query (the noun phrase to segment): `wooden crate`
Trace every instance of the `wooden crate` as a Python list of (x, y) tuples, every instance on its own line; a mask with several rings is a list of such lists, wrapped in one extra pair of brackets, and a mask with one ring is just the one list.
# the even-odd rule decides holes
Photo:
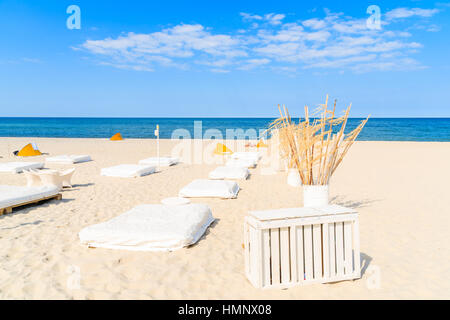
[(317, 208), (298, 208), (251, 212), (245, 218), (244, 226), (245, 260), (246, 276), (256, 288), (281, 288), (312, 283), (320, 283), (333, 282), (360, 278), (360, 259), (358, 213), (352, 209), (334, 205)]

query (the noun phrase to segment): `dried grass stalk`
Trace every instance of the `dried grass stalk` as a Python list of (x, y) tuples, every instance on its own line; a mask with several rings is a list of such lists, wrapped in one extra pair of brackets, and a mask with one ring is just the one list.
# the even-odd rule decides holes
[(289, 168), (296, 168), (304, 185), (327, 185), (331, 177), (344, 158), (350, 148), (369, 119), (369, 116), (359, 124), (356, 129), (347, 134), (345, 132), (351, 105), (346, 110), (342, 117), (335, 118), (336, 104), (336, 100), (332, 110), (328, 110), (328, 95), (325, 104), (319, 106), (319, 108), (313, 112), (314, 117), (310, 117), (309, 108), (305, 105), (305, 116), (304, 120), (300, 119), (298, 124), (293, 122), (286, 107), (278, 107), (281, 116), (270, 124), (269, 130), (276, 130), (278, 136), (280, 149), (280, 156), (288, 161)]

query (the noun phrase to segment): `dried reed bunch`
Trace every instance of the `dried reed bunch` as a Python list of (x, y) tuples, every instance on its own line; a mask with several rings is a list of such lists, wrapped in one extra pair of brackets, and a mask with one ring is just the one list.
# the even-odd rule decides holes
[(286, 107), (282, 107), (278, 106), (281, 117), (273, 121), (270, 125), (269, 130), (276, 131), (279, 140), (280, 156), (288, 161), (289, 168), (296, 168), (300, 176), (303, 185), (327, 185), (331, 177), (344, 158), (350, 148), (369, 119), (369, 116), (359, 124), (357, 128), (347, 134), (344, 133), (348, 120), (351, 104), (345, 111), (343, 116), (335, 118), (336, 106), (336, 100), (331, 111), (328, 106), (328, 95), (327, 95), (325, 104), (321, 104), (313, 113), (311, 118), (308, 106), (305, 106), (305, 119), (300, 119), (298, 124), (293, 122)]

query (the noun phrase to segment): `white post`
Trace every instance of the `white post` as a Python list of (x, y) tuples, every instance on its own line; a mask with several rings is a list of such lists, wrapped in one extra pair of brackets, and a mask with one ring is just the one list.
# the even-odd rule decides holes
[(155, 134), (157, 138), (157, 150), (158, 166), (158, 171), (160, 167), (160, 154), (159, 137), (159, 125), (157, 124), (155, 132)]

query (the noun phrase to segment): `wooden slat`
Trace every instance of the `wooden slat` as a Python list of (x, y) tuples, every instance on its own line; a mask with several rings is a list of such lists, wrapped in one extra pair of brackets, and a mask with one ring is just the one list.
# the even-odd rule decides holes
[(263, 256), (263, 239), (262, 230), (258, 229), (255, 234), (256, 240), (255, 238), (257, 263), (258, 267), (257, 278), (258, 287), (263, 287), (264, 273)]
[(330, 263), (329, 242), (328, 235), (329, 231), (329, 227), (328, 223), (324, 223), (322, 226), (322, 251), (323, 271), (323, 278), (325, 279), (329, 278), (330, 272)]
[(262, 248), (263, 257), (262, 261), (263, 267), (263, 286), (267, 286), (271, 284), (271, 275), (270, 254), (270, 231), (267, 229), (263, 230), (262, 229), (262, 234), (263, 250)]
[(353, 239), (354, 245), (353, 243), (354, 251), (353, 251), (355, 270), (355, 275), (356, 279), (361, 277), (360, 256), (360, 242), (359, 227), (359, 223), (358, 219), (356, 219), (353, 224)]
[(344, 214), (342, 215), (332, 216), (328, 216), (317, 218), (318, 217), (313, 218), (291, 219), (293, 220), (288, 219), (282, 220), (276, 220), (268, 222), (269, 221), (259, 221), (251, 217), (248, 217), (249, 224), (253, 225), (257, 228), (262, 229), (276, 228), (289, 227), (293, 225), (308, 225), (324, 223), (324, 222), (329, 223), (336, 222), (353, 221), (359, 216), (356, 214)]
[(340, 206), (336, 205), (330, 205), (325, 207), (317, 208), (308, 207), (286, 208), (273, 210), (255, 211), (250, 211), (249, 215), (261, 221), (268, 221), (301, 218), (314, 217), (320, 218), (325, 217), (342, 214), (356, 213), (355, 209)]
[(297, 231), (295, 226), (294, 226), (289, 229), (290, 243), (290, 251), (291, 271), (291, 282), (295, 283), (296, 282), (298, 281), (297, 258), (297, 245), (298, 247), (297, 238)]
[(304, 257), (306, 280), (310, 280), (313, 279), (313, 258), (312, 237), (312, 226), (310, 225), (308, 226), (304, 226)]
[(350, 222), (344, 222), (344, 227), (343, 225), (344, 231), (344, 267), (345, 275), (349, 275), (353, 273), (353, 264), (352, 243), (352, 223)]
[(290, 258), (289, 253), (290, 249), (289, 242), (289, 229), (287, 228), (281, 228), (280, 231), (280, 250), (281, 272), (281, 281), (282, 283), (286, 283), (290, 282)]
[(250, 252), (249, 233), (249, 226), (245, 221), (244, 224), (244, 237), (245, 263), (245, 269), (247, 277), (251, 276), (250, 275)]
[(262, 283), (260, 282), (261, 266), (260, 260), (258, 260), (258, 254), (257, 233), (256, 229), (252, 228), (249, 229), (250, 233), (250, 270), (251, 280), (254, 286), (258, 288), (262, 287)]
[(344, 274), (344, 254), (343, 227), (343, 223), (336, 223), (336, 229), (335, 227), (336, 237), (336, 262), (337, 276), (343, 276)]
[(313, 256), (314, 262), (313, 261), (314, 271), (314, 279), (318, 279), (322, 278), (322, 246), (321, 242), (322, 238), (321, 231), (321, 225), (319, 224), (315, 224), (312, 226), (313, 236), (313, 250), (314, 258)]
[(329, 273), (329, 277), (334, 277), (336, 274), (336, 256), (335, 235), (335, 223), (330, 223), (328, 224), (329, 228), (328, 227), (329, 232), (328, 236), (329, 242), (329, 266), (330, 264)]
[(304, 254), (304, 241), (303, 230), (303, 226), (298, 226), (294, 229), (296, 229), (297, 247), (297, 278), (300, 283), (304, 281), (305, 281), (305, 275)]
[(279, 250), (280, 246), (279, 241), (279, 229), (270, 229), (271, 251), (271, 259), (272, 281), (272, 285), (276, 285), (280, 283), (280, 254)]

